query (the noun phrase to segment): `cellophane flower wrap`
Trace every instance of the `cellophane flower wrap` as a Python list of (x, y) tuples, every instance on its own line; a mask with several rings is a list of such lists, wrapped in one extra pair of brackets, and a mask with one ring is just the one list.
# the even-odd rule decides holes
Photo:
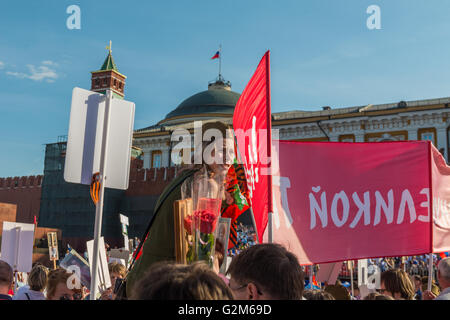
[(188, 243), (188, 248), (186, 260), (189, 264), (196, 261), (204, 261), (211, 267), (213, 267), (215, 251), (216, 226), (220, 215), (224, 188), (223, 187), (223, 179), (221, 182), (220, 177), (212, 178), (205, 168), (198, 173), (183, 186), (182, 191), (183, 197), (192, 197), (193, 201), (193, 213), (184, 218), (184, 224), (185, 236)]

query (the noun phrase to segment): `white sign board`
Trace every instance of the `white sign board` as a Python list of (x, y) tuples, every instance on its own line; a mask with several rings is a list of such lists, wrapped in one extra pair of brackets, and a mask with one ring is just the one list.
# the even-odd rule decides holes
[[(101, 94), (79, 88), (73, 89), (68, 138), (65, 163), (64, 178), (67, 182), (90, 185), (94, 174), (100, 171), (100, 158), (103, 136), (103, 129), (106, 100), (106, 96)], [(118, 98), (111, 99), (108, 136), (108, 145), (105, 156), (106, 162), (106, 178), (105, 187), (124, 190), (128, 189), (131, 156), (132, 138), (134, 122), (135, 104)]]
[(127, 216), (120, 214), (119, 213), (120, 219), (121, 224), (124, 224), (128, 226), (129, 224), (129, 220)]
[[(98, 272), (98, 288), (100, 293), (107, 289), (111, 287), (111, 281), (108, 266), (104, 241), (103, 236), (99, 240), (99, 247)], [(91, 279), (93, 273), (92, 268), (94, 255), (93, 251), (94, 244), (94, 240), (92, 240), (87, 242), (87, 249), (91, 274)]]
[(14, 269), (19, 272), (30, 272), (32, 268), (32, 261), (34, 238), (34, 224), (30, 224), (11, 222), (3, 221), (3, 228), (1, 248), (1, 257), (0, 259), (6, 262)]
[(120, 261), (116, 261), (122, 264), (127, 267), (128, 266), (128, 262), (130, 258), (130, 251), (125, 249), (111, 249), (109, 252), (110, 261), (113, 261), (113, 259), (116, 259)]
[(366, 259), (361, 259), (359, 260), (358, 261), (358, 287), (362, 286), (363, 285), (367, 285), (368, 283), (368, 260)]

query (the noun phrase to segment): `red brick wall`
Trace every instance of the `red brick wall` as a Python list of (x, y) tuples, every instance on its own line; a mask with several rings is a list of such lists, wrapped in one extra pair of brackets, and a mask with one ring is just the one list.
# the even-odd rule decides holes
[(129, 188), (126, 192), (126, 195), (134, 196), (143, 195), (157, 195), (161, 194), (165, 187), (174, 179), (176, 175), (180, 170), (173, 167), (169, 168), (149, 169), (144, 169), (132, 168), (130, 171), (130, 179)]
[(4, 203), (0, 203), (0, 236), (2, 235), (2, 231), (3, 221), (15, 222), (16, 220), (16, 212), (17, 208), (16, 205), (12, 204)]
[(38, 220), (40, 205), (42, 180), (43, 176), (39, 175), (37, 176), (31, 176), (8, 178), (0, 178), (0, 202), (8, 203), (17, 205), (17, 209), (16, 222), (29, 223), (34, 223), (34, 215)]

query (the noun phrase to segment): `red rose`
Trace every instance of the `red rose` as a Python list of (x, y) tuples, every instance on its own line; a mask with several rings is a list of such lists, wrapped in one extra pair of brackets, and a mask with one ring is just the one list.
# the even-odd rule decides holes
[(203, 211), (198, 211), (194, 213), (196, 226), (198, 226), (200, 230), (201, 233), (209, 234), (214, 232), (215, 230), (218, 216), (217, 216), (210, 212), (205, 210), (201, 210)]
[(188, 234), (192, 234), (192, 216), (186, 216), (184, 219), (184, 227), (187, 233), (188, 231)]

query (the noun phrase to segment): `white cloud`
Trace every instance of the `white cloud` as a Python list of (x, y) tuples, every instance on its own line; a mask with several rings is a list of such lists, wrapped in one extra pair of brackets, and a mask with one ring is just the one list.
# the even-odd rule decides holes
[(46, 61), (42, 61), (41, 64), (43, 65), (47, 65), (57, 67), (59, 66), (58, 63), (55, 62), (50, 60), (44, 60)]
[(22, 79), (25, 78), (30, 79), (34, 81), (45, 81), (51, 83), (55, 82), (55, 80), (59, 77), (55, 69), (59, 65), (51, 60), (41, 61), (41, 65), (37, 66), (37, 67), (28, 63), (27, 68), (29, 69), (29, 73), (15, 72), (7, 71), (6, 74)]
[(7, 71), (6, 74), (19, 78), (25, 78), (27, 75), (23, 73), (15, 72), (13, 72)]
[(4, 67), (4, 62), (0, 61), (0, 69), (3, 69)]

